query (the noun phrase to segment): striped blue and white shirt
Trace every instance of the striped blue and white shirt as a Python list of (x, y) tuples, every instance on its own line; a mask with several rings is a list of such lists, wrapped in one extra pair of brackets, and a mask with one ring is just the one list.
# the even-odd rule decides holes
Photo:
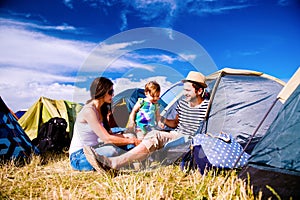
[(205, 117), (209, 102), (209, 100), (205, 99), (200, 105), (193, 107), (191, 107), (189, 101), (188, 103), (185, 99), (181, 99), (183, 100), (180, 100), (177, 106), (177, 110), (179, 118), (179, 122), (178, 125), (175, 130), (181, 133), (186, 135), (190, 135), (194, 136), (198, 130), (202, 121), (206, 118)]

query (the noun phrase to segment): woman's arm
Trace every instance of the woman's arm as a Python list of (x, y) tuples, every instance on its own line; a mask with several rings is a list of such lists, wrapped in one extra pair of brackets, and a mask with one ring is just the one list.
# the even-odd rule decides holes
[(136, 145), (140, 143), (141, 141), (136, 138), (130, 138), (120, 137), (113, 135), (109, 134), (107, 131), (99, 121), (95, 112), (92, 108), (86, 108), (84, 111), (83, 116), (85, 120), (90, 126), (91, 128), (101, 140), (105, 143), (112, 143), (118, 146), (120, 146), (130, 144), (134, 144)]

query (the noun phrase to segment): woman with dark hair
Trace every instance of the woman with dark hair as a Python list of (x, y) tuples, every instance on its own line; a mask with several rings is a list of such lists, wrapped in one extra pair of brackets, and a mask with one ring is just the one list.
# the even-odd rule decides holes
[[(110, 110), (110, 106), (114, 92), (113, 87), (112, 81), (104, 77), (97, 77), (92, 83), (90, 87), (90, 91), (91, 99), (86, 102), (82, 109), (78, 114), (75, 122), (73, 135), (69, 151), (71, 167), (76, 170), (83, 171), (89, 171), (94, 170), (93, 166), (88, 162), (85, 155), (83, 151), (83, 146), (93, 146), (96, 152), (100, 155), (104, 155), (108, 157), (118, 155), (120, 152), (120, 146), (125, 146), (131, 144), (138, 145), (141, 141), (136, 138), (129, 138), (125, 137), (121, 134), (113, 135), (111, 132), (108, 121), (108, 113)], [(106, 144), (113, 144), (111, 145), (104, 145)]]

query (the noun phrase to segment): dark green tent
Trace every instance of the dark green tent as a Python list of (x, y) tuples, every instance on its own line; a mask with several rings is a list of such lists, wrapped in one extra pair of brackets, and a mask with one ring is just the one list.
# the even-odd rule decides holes
[[(240, 172), (240, 177), (247, 179), (249, 173), (251, 183), (254, 187), (254, 191), (257, 192), (262, 191), (265, 198), (278, 194), (281, 198), (286, 199), (293, 197), (293, 199), (300, 199), (300, 192), (299, 188), (300, 184), (300, 126), (300, 85), (297, 88), (285, 103), (281, 109), (265, 135), (255, 147), (249, 159), (247, 167)], [(272, 192), (273, 189), (276, 193)]]

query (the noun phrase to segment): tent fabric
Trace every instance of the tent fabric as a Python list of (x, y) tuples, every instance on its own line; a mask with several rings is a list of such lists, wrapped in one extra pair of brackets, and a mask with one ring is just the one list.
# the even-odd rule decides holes
[(31, 140), (37, 137), (38, 131), (42, 124), (46, 122), (50, 119), (54, 117), (59, 117), (63, 118), (67, 121), (68, 125), (67, 130), (71, 139), (73, 132), (73, 128), (77, 114), (81, 110), (82, 106), (81, 104), (68, 101), (64, 100), (55, 100), (48, 98), (44, 97), (40, 97), (38, 101), (34, 103), (22, 117), (18, 121)]
[(15, 114), (17, 118), (18, 119), (22, 117), (26, 112), (28, 110), (20, 110), (16, 112), (15, 113)]
[[(272, 104), (276, 100), (276, 96), (283, 87), (283, 82), (269, 76), (262, 75), (261, 73), (249, 73), (249, 71), (245, 74), (240, 73), (243, 71), (234, 72), (230, 69), (230, 73), (226, 73), (221, 70), (218, 78), (215, 73), (211, 76), (207, 76), (207, 82), (210, 88), (212, 88), (212, 98), (208, 118), (207, 129), (206, 131), (213, 134), (218, 134), (222, 132), (231, 134), (240, 144), (245, 145), (252, 134), (262, 119), (267, 110)], [(253, 139), (251, 144), (246, 151), (250, 153), (253, 147), (266, 132), (276, 115), (281, 105), (277, 104)], [(219, 77), (219, 83), (216, 82)]]
[(121, 127), (127, 127), (127, 123), (128, 121), (129, 115), (138, 98), (143, 98), (145, 97), (144, 90), (140, 88), (136, 88), (138, 89), (128, 89), (120, 93), (113, 97), (112, 110), (114, 120), (116, 124), (116, 126)]
[(297, 88), (287, 100), (273, 122), (265, 135), (255, 147), (248, 161), (248, 165), (242, 170), (239, 177), (247, 179), (249, 174), (251, 183), (254, 187), (254, 192), (262, 191), (266, 198), (273, 195), (271, 191), (265, 187), (268, 185), (282, 198), (287, 199), (291, 197), (298, 199), (300, 198), (300, 193), (299, 189), (300, 181), (300, 153), (299, 149), (300, 143), (300, 87), (299, 84)]
[(36, 153), (34, 154), (39, 154), (39, 150), (33, 145), (30, 139), (26, 134), (18, 122), (4, 102), (0, 96), (0, 160), (6, 160), (24, 158), (29, 158), (32, 152)]
[(260, 166), (260, 168), (271, 169), (280, 172), (300, 176), (300, 153), (299, 149), (300, 145), (300, 86), (299, 86), (290, 97), (279, 112), (276, 118), (270, 127), (266, 134), (253, 150), (252, 155), (249, 160), (249, 165), (254, 166)]
[(251, 70), (240, 69), (224, 68), (220, 70), (207, 76), (206, 78), (209, 82), (209, 80), (214, 80), (221, 76), (226, 75), (235, 75), (252, 76), (260, 76), (265, 78), (268, 79), (272, 80), (281, 84), (281, 85), (285, 85), (285, 82), (277, 78), (270, 75), (266, 74), (265, 73)]
[(146, 97), (144, 93), (144, 89), (138, 88), (136, 89), (130, 89), (123, 92), (125, 93), (120, 94), (120, 97), (124, 99), (126, 103), (127, 108), (129, 113), (133, 110), (132, 109), (137, 101), (139, 97), (140, 98), (144, 98)]
[(271, 170), (266, 170), (248, 165), (239, 173), (239, 178), (246, 180), (250, 180), (251, 187), (253, 187), (253, 191), (256, 196), (259, 196), (261, 191), (262, 199), (279, 199), (278, 196), (282, 199), (300, 199), (300, 189), (299, 191), (300, 180), (299, 176), (296, 176), (284, 173), (277, 173)]

